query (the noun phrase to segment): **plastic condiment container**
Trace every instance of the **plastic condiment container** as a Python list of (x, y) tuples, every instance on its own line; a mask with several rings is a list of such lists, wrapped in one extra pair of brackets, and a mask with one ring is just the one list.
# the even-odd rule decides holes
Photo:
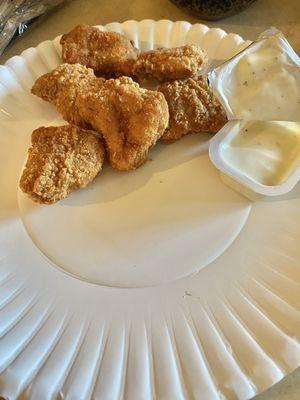
[(253, 201), (283, 195), (291, 191), (300, 179), (300, 122), (272, 121), (249, 121), (235, 120), (227, 123), (210, 141), (209, 152), (210, 159), (220, 172), (223, 182), (246, 197)]
[(208, 75), (210, 84), (214, 92), (226, 110), (228, 119), (268, 120), (276, 120), (299, 121), (300, 117), (300, 59), (281, 32), (272, 28), (259, 36), (252, 44), (229, 60), (212, 71)]

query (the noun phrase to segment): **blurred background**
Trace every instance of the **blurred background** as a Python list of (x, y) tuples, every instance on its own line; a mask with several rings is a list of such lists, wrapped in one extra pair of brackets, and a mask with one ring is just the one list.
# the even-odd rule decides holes
[[(85, 23), (93, 25), (104, 24), (115, 21), (120, 22), (131, 19), (139, 20), (146, 19), (159, 19), (186, 20), (192, 23), (200, 22), (212, 27), (219, 27), (229, 32), (235, 32), (248, 39), (253, 39), (261, 32), (271, 26), (275, 26), (283, 32), (297, 52), (300, 53), (300, 0), (171, 0), (127, 0), (51, 0), (46, 1), (20, 0), (7, 0), (10, 4), (29, 3), (36, 13), (43, 12), (43, 5), (48, 9), (57, 4), (62, 4), (54, 8), (41, 18), (36, 19), (32, 24), (23, 24), (24, 32), (21, 37), (14, 40), (8, 47), (0, 58), (2, 63), (10, 57), (19, 53), (30, 46), (35, 46), (42, 41), (51, 39), (60, 34), (69, 30), (78, 23)], [(218, 18), (232, 13), (237, 14), (213, 21), (202, 18)], [(1, 0), (0, 5), (0, 29), (1, 27), (1, 9), (6, 0)]]

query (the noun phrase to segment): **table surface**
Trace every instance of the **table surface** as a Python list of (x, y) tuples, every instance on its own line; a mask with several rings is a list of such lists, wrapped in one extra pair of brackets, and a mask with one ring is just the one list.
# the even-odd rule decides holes
[[(11, 45), (0, 58), (0, 63), (4, 63), (9, 58), (20, 53), (28, 47), (35, 46), (42, 41), (53, 38), (60, 34), (69, 30), (78, 23), (86, 23), (91, 25), (104, 24), (116, 21), (121, 22), (131, 19), (139, 20), (146, 19), (153, 19), (185, 20), (193, 23), (200, 22), (212, 27), (219, 27), (229, 32), (235, 32), (248, 39), (254, 39), (256, 35), (271, 26), (279, 28), (287, 37), (294, 48), (300, 53), (300, 0), (258, 0), (247, 9), (237, 15), (228, 18), (213, 22), (204, 21), (188, 14), (174, 5), (168, 0), (133, 0), (129, 1), (119, 0), (68, 0), (64, 6), (48, 15), (44, 20), (31, 27), (27, 33)], [(300, 367), (294, 372), (267, 391), (257, 396), (252, 400), (300, 400)]]

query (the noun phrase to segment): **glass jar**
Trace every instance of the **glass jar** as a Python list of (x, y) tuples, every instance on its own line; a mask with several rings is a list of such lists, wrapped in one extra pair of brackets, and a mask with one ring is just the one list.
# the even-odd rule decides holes
[(245, 8), (256, 0), (171, 0), (174, 4), (196, 15), (202, 19), (209, 20), (215, 20), (223, 18), (237, 13)]

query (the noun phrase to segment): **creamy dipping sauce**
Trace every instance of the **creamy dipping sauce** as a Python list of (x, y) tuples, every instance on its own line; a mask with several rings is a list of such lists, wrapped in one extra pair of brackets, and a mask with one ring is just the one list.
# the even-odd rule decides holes
[(288, 179), (288, 178), (300, 164), (300, 122), (286, 122), (248, 121), (235, 136), (228, 135), (226, 139), (222, 142), (222, 157), (225, 163), (257, 183), (270, 186), (279, 185)]
[(287, 55), (274, 45), (274, 47), (263, 47), (254, 53), (245, 56), (238, 61), (236, 68), (236, 86), (231, 99), (231, 106), (238, 119), (248, 119), (253, 116), (271, 120), (281, 120), (280, 116), (295, 115), (300, 116), (300, 83), (297, 83), (296, 77), (286, 68)]
[(218, 96), (230, 114), (229, 118), (249, 120), (292, 121), (299, 121), (300, 117), (300, 63), (299, 58), (286, 41), (285, 39), (275, 36), (271, 36), (254, 43), (232, 59), (212, 72), (212, 85), (217, 92)]

